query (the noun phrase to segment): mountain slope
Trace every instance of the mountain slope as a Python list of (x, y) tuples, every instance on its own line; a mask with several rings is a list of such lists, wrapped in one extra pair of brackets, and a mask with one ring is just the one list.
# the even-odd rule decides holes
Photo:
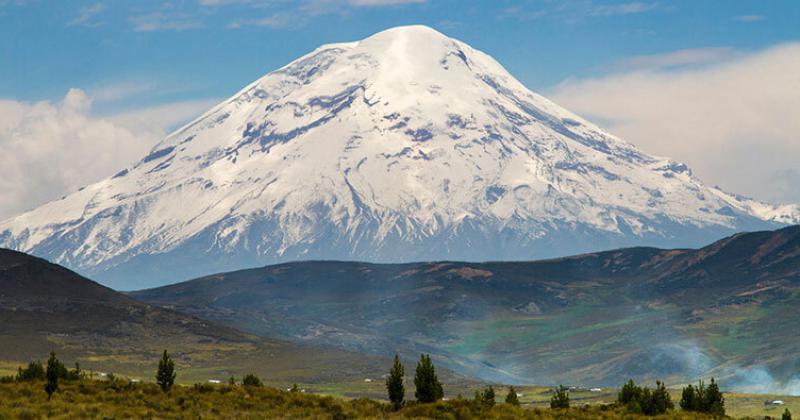
[(225, 326), (140, 302), (82, 277), (64, 268), (22, 253), (0, 249), (0, 368), (46, 357), (49, 351), (55, 350), (63, 360), (77, 360), (86, 368), (116, 372), (150, 379), (161, 351), (168, 349), (172, 352), (178, 366), (180, 381), (202, 380), (213, 378), (225, 380), (231, 375), (240, 376), (247, 372), (255, 372), (273, 382), (329, 382), (358, 379), (382, 372), (386, 363), (383, 359), (334, 350), (305, 347), (283, 341), (256, 337)]
[(149, 155), (112, 177), (0, 224), (0, 244), (53, 259), (119, 288), (152, 286), (223, 269), (301, 259), (338, 259), (395, 262), (438, 259), (495, 260), (543, 258), (629, 245), (687, 246), (700, 245), (740, 230), (766, 228), (800, 220), (800, 211), (796, 206), (777, 207), (737, 197), (701, 184), (684, 164), (649, 155), (527, 89), (489, 56), (424, 26), (393, 28), (358, 42), (326, 45), (255, 82), (161, 142)]
[(136, 298), (159, 305), (166, 305), (256, 333), (278, 336), (301, 342), (336, 345), (355, 350), (382, 353), (398, 349), (407, 354), (430, 351), (448, 368), (490, 379), (531, 383), (577, 383), (608, 386), (632, 377), (641, 380), (658, 378), (679, 382), (710, 374), (726, 377), (728, 386), (746, 387), (748, 378), (764, 378), (770, 371), (777, 381), (790, 381), (800, 370), (800, 343), (795, 322), (800, 314), (800, 225), (772, 232), (741, 233), (700, 249), (663, 250), (652, 248), (632, 248), (536, 262), (375, 264), (340, 262), (298, 262), (214, 275), (182, 283), (133, 293)]

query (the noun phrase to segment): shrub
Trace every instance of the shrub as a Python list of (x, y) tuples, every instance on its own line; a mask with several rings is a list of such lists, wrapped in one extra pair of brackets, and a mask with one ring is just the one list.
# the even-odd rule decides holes
[(85, 376), (77, 361), (73, 370), (67, 370), (66, 367), (63, 371), (64, 375), (62, 379), (73, 381), (82, 379)]
[(485, 408), (491, 409), (495, 404), (495, 392), (492, 386), (489, 386), (483, 390), (479, 395), (480, 401), (481, 406)]
[(515, 388), (512, 385), (510, 388), (509, 386), (509, 391), (505, 399), (505, 403), (510, 405), (519, 406), (520, 404)]
[(566, 409), (570, 407), (570, 400), (568, 390), (562, 385), (554, 390), (554, 394), (551, 398), (550, 405), (551, 409)]
[(27, 381), (42, 380), (46, 379), (45, 370), (41, 362), (36, 361), (34, 362), (30, 362), (24, 370), (21, 366), (18, 370), (18, 373), (16, 379), (18, 381)]
[(261, 379), (257, 376), (253, 374), (248, 374), (243, 377), (242, 383), (244, 386), (253, 387), (262, 387), (263, 385)]

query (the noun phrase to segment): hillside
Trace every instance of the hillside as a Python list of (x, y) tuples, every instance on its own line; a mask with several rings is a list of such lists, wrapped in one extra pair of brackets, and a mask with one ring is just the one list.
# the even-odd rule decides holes
[(699, 249), (662, 250), (653, 248), (633, 248), (534, 262), (374, 264), (343, 262), (299, 262), (213, 275), (165, 287), (132, 293), (135, 298), (218, 321), (254, 333), (381, 354), (400, 347), (407, 355), (429, 350), (451, 369), (489, 379), (543, 384), (560, 382), (599, 385), (619, 384), (630, 376), (639, 379), (663, 378), (675, 383), (711, 374), (725, 378), (728, 384), (743, 390), (783, 390), (791, 386), (800, 367), (796, 321), (800, 315), (800, 225), (775, 231), (739, 234)]
[(243, 267), (311, 259), (401, 262), (428, 260), (531, 260), (634, 245), (670, 247), (699, 246), (742, 230), (771, 229), (800, 221), (800, 208), (756, 202), (703, 184), (685, 164), (647, 153), (526, 88), (489, 55), (422, 25), (388, 29), (360, 41), (325, 45), (264, 76), (161, 141), (150, 153), (105, 179), (0, 224), (0, 245), (45, 257), (118, 289), (131, 290)]
[(381, 358), (364, 356), (331, 349), (316, 349), (287, 342), (248, 335), (229, 327), (142, 303), (98, 284), (62, 267), (22, 253), (0, 249), (0, 370), (15, 370), (19, 364), (32, 360), (44, 360), (51, 349), (57, 351), (62, 360), (80, 362), (84, 367), (151, 379), (161, 350), (168, 349), (174, 356), (180, 372), (179, 381), (226, 379), (231, 375), (240, 376), (247, 372), (256, 372), (272, 383), (351, 381), (377, 375), (385, 370), (386, 363)]

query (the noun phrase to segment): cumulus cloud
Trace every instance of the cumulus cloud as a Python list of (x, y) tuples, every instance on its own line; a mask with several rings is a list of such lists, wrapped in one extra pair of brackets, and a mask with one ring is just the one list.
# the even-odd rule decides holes
[[(701, 179), (734, 192), (771, 201), (800, 202), (800, 187), (785, 188), (800, 168), (800, 64), (800, 43), (787, 43), (753, 53), (731, 53), (725, 49), (705, 49), (705, 54), (669, 53), (662, 56), (649, 56), (646, 65), (634, 66), (601, 77), (567, 80), (550, 91), (549, 96), (562, 105), (604, 126), (610, 131), (652, 153), (673, 158), (688, 163)], [(673, 67), (675, 63), (696, 65)]]
[(0, 154), (0, 219), (4, 219), (73, 191), (80, 187), (108, 176), (144, 155), (165, 133), (164, 128), (197, 115), (201, 108), (210, 105), (205, 102), (173, 104), (133, 111), (101, 119), (92, 115), (92, 99), (81, 89), (71, 89), (62, 100), (56, 102), (46, 101), (31, 103), (0, 99), (0, 150), (8, 152)]

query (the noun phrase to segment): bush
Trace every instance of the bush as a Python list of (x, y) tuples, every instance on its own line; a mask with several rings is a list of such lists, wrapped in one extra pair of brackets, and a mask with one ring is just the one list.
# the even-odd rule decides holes
[(42, 380), (46, 379), (45, 370), (41, 362), (36, 361), (34, 362), (30, 362), (24, 370), (22, 367), (18, 368), (18, 373), (16, 379), (18, 381), (29, 381)]
[(570, 400), (568, 390), (562, 385), (554, 390), (554, 394), (551, 399), (550, 404), (551, 409), (566, 409), (570, 407)]
[(253, 387), (262, 387), (263, 383), (259, 377), (253, 374), (248, 374), (243, 377), (242, 383), (244, 386)]
[(491, 409), (495, 404), (495, 392), (493, 387), (489, 386), (481, 391), (476, 390), (474, 396), (473, 401), (477, 409)]
[(515, 387), (511, 386), (506, 397), (505, 402), (507, 404), (513, 405), (515, 406), (519, 406), (520, 404)]
[(63, 373), (64, 373), (63, 379), (71, 381), (79, 380), (85, 377), (83, 372), (80, 367), (79, 363), (75, 362), (75, 369), (71, 370), (64, 369)]

